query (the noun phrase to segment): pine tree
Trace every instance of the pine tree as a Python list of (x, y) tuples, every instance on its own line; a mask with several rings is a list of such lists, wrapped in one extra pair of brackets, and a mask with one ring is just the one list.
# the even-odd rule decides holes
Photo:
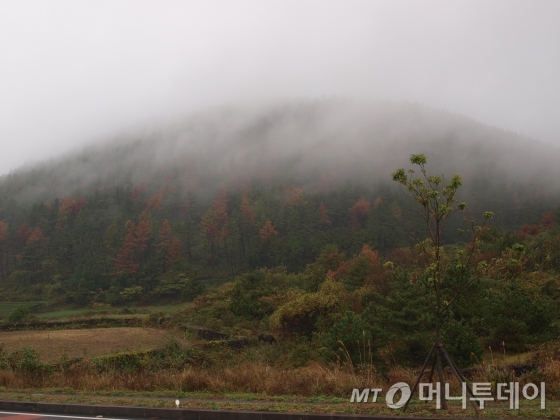
[(4, 222), (0, 221), (0, 270), (2, 282), (4, 279), (4, 244), (8, 237), (9, 231), (8, 227)]

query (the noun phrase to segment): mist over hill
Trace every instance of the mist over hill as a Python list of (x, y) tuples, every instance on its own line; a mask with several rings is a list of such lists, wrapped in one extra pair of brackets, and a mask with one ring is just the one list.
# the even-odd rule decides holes
[(261, 106), (233, 106), (210, 109), (180, 120), (148, 128), (132, 130), (111, 140), (69, 153), (56, 159), (24, 167), (0, 178), (0, 198), (25, 203), (50, 200), (73, 194), (91, 193), (95, 188), (130, 187), (143, 184), (149, 189), (156, 189), (167, 183), (174, 185), (181, 195), (191, 190), (202, 196), (211, 196), (218, 188), (241, 186), (256, 178), (294, 184), (310, 190), (345, 185), (348, 181), (369, 184), (390, 183), (390, 174), (398, 167), (406, 166), (410, 153), (425, 153), (429, 158), (429, 170), (450, 176), (453, 172), (461, 174), (468, 189), (485, 185), (502, 185), (513, 190), (522, 185), (541, 189), (546, 194), (556, 194), (560, 189), (559, 149), (519, 135), (476, 122), (468, 118), (417, 104), (392, 102), (351, 100), (339, 98), (290, 102)]

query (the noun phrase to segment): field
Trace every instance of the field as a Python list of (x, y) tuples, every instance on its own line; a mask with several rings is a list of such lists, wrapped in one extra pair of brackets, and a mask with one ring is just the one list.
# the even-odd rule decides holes
[[(113, 317), (122, 313), (122, 308), (102, 308), (96, 309), (89, 307), (83, 307), (85, 308), (73, 309), (65, 309), (54, 311), (36, 313), (37, 318), (42, 319), (50, 319), (65, 320), (76, 317), (86, 317), (104, 315), (110, 315)], [(146, 317), (151, 312), (171, 312), (177, 310), (184, 309), (185, 304), (175, 304), (173, 305), (145, 306), (146, 307), (132, 307), (128, 308), (131, 313), (138, 317)], [(2, 304), (4, 303), (0, 303), (0, 309)]]
[(39, 301), (37, 302), (0, 302), (0, 319), (6, 320), (13, 311), (20, 307), (28, 308), (26, 309), (30, 310), (45, 303), (46, 302)]
[(164, 330), (149, 328), (98, 328), (94, 329), (42, 331), (24, 331), (0, 332), (0, 342), (8, 353), (26, 347), (38, 352), (41, 360), (47, 362), (57, 362), (64, 353), (68, 358), (91, 357), (126, 351), (133, 351), (154, 349), (163, 345), (171, 338), (176, 338), (170, 333)]

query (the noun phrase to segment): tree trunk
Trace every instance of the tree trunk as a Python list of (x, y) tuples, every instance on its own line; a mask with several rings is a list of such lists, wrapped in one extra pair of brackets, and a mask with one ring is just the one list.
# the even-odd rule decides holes
[(436, 340), (435, 344), (436, 348), (435, 356), (436, 358), (436, 369), (438, 374), (438, 378), (440, 385), (440, 389), (441, 407), (443, 410), (447, 410), (447, 403), (445, 397), (445, 382), (443, 373), (442, 362), (442, 353), (440, 335), (440, 316), (439, 309), (436, 318)]

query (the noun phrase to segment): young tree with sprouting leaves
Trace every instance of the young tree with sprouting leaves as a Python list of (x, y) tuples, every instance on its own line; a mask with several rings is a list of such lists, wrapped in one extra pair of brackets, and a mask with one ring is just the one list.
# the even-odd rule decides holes
[[(460, 251), (450, 259), (445, 255), (442, 243), (442, 231), (446, 222), (454, 212), (466, 209), (466, 203), (457, 201), (456, 194), (462, 183), (461, 177), (456, 174), (452, 176), (450, 182), (446, 183), (443, 176), (429, 175), (426, 169), (427, 157), (423, 154), (412, 154), (410, 158), (410, 163), (417, 166), (420, 172), (418, 175), (412, 168), (407, 171), (402, 167), (392, 174), (393, 180), (404, 186), (408, 192), (420, 206), (418, 212), (424, 221), (429, 234), (428, 239), (417, 244), (425, 259), (426, 265), (425, 273), (428, 284), (432, 286), (435, 297), (434, 307), (435, 315), (435, 343), (422, 370), (421, 375), (435, 349), (435, 354), (433, 370), (437, 367), (439, 379), (443, 390), (443, 373), (441, 363), (442, 356), (446, 357), (452, 369), (456, 368), (441, 343), (440, 332), (444, 314), (448, 311), (452, 304), (464, 294), (478, 277), (472, 274), (470, 269), (477, 245), (474, 220), (471, 224), (473, 231), (472, 239), (468, 245), (466, 252)], [(443, 274), (448, 267), (450, 263), (454, 264), (456, 277), (454, 290), (444, 292)], [(482, 217), (487, 221), (493, 217), (493, 212), (485, 212)], [(457, 378), (461, 382), (461, 376), (456, 372)], [(443, 403), (445, 409), (445, 399)], [(415, 389), (418, 384), (419, 377)]]

